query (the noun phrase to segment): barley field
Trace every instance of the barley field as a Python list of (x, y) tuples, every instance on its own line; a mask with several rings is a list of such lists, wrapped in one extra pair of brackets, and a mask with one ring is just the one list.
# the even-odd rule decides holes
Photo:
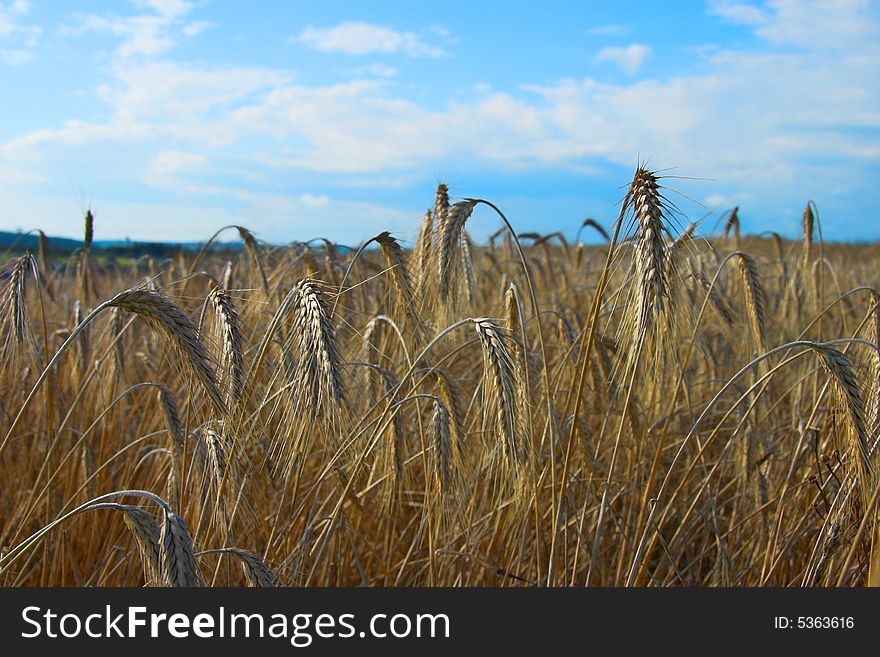
[[(240, 226), (225, 227), (200, 251), (111, 263), (96, 256), (89, 212), (82, 247), (71, 256), (56, 257), (41, 232), (38, 253), (6, 254), (0, 322), (0, 584), (9, 586), (859, 586), (880, 582), (876, 509), (880, 488), (876, 450), (880, 427), (880, 275), (877, 246), (824, 242), (818, 207), (805, 205), (803, 239), (742, 235), (736, 210), (727, 215), (723, 231), (708, 235), (676, 211), (660, 177), (640, 166), (624, 189), (618, 217), (584, 221), (573, 242), (556, 233), (521, 233), (490, 200), (458, 199), (442, 184), (410, 236), (381, 233), (350, 249), (322, 240), (271, 247)], [(471, 216), (500, 226), (484, 245), (468, 237)], [(240, 238), (244, 249), (219, 248), (221, 238)]]

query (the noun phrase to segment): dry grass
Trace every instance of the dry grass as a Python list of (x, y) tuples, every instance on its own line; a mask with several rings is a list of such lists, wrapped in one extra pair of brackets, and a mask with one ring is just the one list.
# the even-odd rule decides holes
[(38, 255), (8, 258), (0, 285), (0, 376), (0, 582), (4, 585), (388, 585), (518, 586), (523, 585), (861, 585), (877, 579), (875, 508), (880, 430), (880, 275), (877, 246), (824, 244), (817, 207), (806, 205), (802, 241), (749, 237), (732, 210), (720, 235), (706, 236), (682, 221), (654, 173), (641, 166), (630, 183), (616, 225), (585, 219), (570, 244), (560, 232), (517, 234), (506, 224), (481, 246), (465, 230), (497, 222), (494, 205), (473, 199), (452, 201), (444, 184), (411, 235), (379, 234), (353, 250), (324, 241), (273, 248), (237, 225), (243, 251), (210, 250), (108, 267), (92, 245), (95, 219), (89, 212), (83, 247), (67, 260), (57, 259), (41, 232)]

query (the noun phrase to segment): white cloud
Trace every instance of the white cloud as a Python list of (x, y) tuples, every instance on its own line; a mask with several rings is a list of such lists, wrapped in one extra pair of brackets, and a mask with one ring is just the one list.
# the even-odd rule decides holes
[(871, 7), (870, 0), (771, 0), (763, 6), (737, 0), (715, 0), (711, 5), (714, 13), (733, 21), (755, 28), (756, 34), (776, 45), (792, 45), (813, 49), (848, 49), (864, 42), (872, 33), (873, 26), (866, 13)]
[(769, 16), (763, 9), (756, 5), (750, 4), (736, 0), (714, 0), (709, 4), (712, 12), (729, 20), (751, 26), (759, 26), (765, 23), (769, 20)]
[(186, 15), (192, 10), (192, 2), (185, 0), (134, 0), (134, 4), (145, 9), (150, 9), (161, 16), (172, 19)]
[[(395, 81), (372, 78), (322, 85), (300, 85), (285, 71), (250, 67), (207, 69), (166, 61), (117, 63), (96, 94), (110, 118), (100, 121), (73, 120), (54, 128), (29, 133), (0, 146), (0, 169), (5, 161), (26, 167), (38, 157), (58, 160), (84, 146), (92, 153), (104, 148), (108, 171), (117, 159), (120, 145), (130, 146), (125, 159), (137, 179), (154, 188), (194, 198), (231, 199), (243, 205), (266, 230), (282, 231), (285, 212), (327, 223), (364, 209), (379, 222), (384, 208), (347, 205), (332, 195), (288, 187), (300, 174), (329, 182), (357, 178), (364, 187), (372, 180), (403, 180), (417, 170), (448, 171), (489, 166), (498, 172), (555, 167), (582, 172), (599, 163), (632, 165), (637, 154), (653, 156), (658, 166), (677, 165), (680, 173), (725, 181), (700, 195), (709, 202), (744, 202), (742, 190), (800, 197), (814, 180), (843, 190), (880, 158), (880, 89), (868, 83), (880, 68), (877, 23), (862, 18), (865, 37), (855, 37), (847, 50), (757, 48), (713, 51), (702, 60), (699, 74), (605, 84), (587, 77), (500, 92), (487, 85), (456, 97), (445, 105), (427, 105), (401, 95)], [(725, 16), (749, 23), (760, 39), (774, 46), (777, 34), (786, 34), (793, 18), (776, 4), (772, 10), (759, 9), (761, 19), (728, 2)], [(848, 16), (862, 9), (853, 3), (840, 9)], [(853, 21), (845, 16), (828, 22), (846, 26)], [(255, 188), (273, 190), (268, 195), (244, 191)], [(389, 212), (403, 222), (405, 211)], [(629, 59), (611, 59), (624, 67)], [(213, 181), (222, 174), (222, 189)], [(284, 202), (281, 188), (291, 194)]]
[(733, 205), (734, 203), (733, 199), (725, 195), (719, 194), (712, 194), (707, 196), (705, 200), (708, 205), (713, 208), (722, 208)]
[(32, 51), (24, 49), (4, 49), (0, 51), (0, 62), (9, 66), (14, 67), (21, 66), (33, 60), (34, 56)]
[[(295, 40), (321, 52), (339, 52), (352, 55), (361, 55), (375, 53), (399, 53), (411, 56), (439, 57), (447, 54), (442, 48), (425, 43), (419, 36), (412, 32), (400, 32), (388, 27), (362, 22), (347, 21), (331, 27), (321, 28), (310, 26), (303, 30)], [(438, 26), (432, 26), (432, 32), (438, 34)], [(449, 35), (444, 31), (440, 36)]]
[(162, 176), (184, 172), (202, 168), (206, 164), (207, 160), (206, 155), (173, 150), (160, 152), (150, 165), (150, 172), (154, 174)]
[(426, 29), (431, 32), (444, 39), (449, 40), (454, 40), (455, 38), (451, 32), (446, 28), (439, 25), (435, 24), (430, 26)]
[(196, 36), (213, 27), (214, 23), (207, 21), (195, 21), (185, 25), (181, 30), (184, 35), (191, 38)]
[(659, 155), (693, 173), (723, 179), (794, 180), (802, 158), (876, 158), (880, 144), (863, 131), (880, 127), (880, 93), (864, 84), (880, 64), (880, 56), (865, 49), (859, 58), (828, 58), (821, 54), (719, 52), (707, 60), (708, 74), (609, 85), (591, 79), (569, 80), (546, 86), (527, 86), (515, 94), (484, 90), (436, 109), (396, 96), (387, 82), (374, 79), (319, 86), (296, 85), (283, 71), (249, 68), (202, 70), (167, 62), (116, 68), (114, 80), (99, 89), (98, 97), (112, 109), (110, 120), (102, 123), (71, 121), (59, 128), (33, 132), (0, 146), (0, 154), (23, 162), (57, 145), (75, 146), (97, 142), (163, 144), (152, 162), (151, 175), (192, 177), (186, 166), (169, 171), (168, 162), (180, 162), (180, 153), (218, 153), (209, 159), (241, 161), (241, 155), (223, 155), (224, 149), (247, 146), (254, 170), (268, 175), (291, 170), (345, 174), (391, 172), (437, 163), (489, 163), (509, 169), (554, 165), (579, 170), (596, 158), (629, 164), (637, 153)]
[(223, 188), (204, 182), (208, 175), (216, 172), (205, 153), (174, 150), (164, 150), (157, 154), (147, 165), (140, 178), (147, 186), (186, 197), (195, 198), (213, 197), (223, 193)]
[(330, 202), (330, 198), (325, 195), (316, 195), (305, 193), (300, 195), (299, 200), (305, 205), (312, 208), (326, 207)]
[(30, 10), (30, 3), (25, 0), (16, 0), (10, 3), (0, 2), (0, 64), (8, 66), (20, 66), (34, 60), (34, 50), (42, 33), (41, 27), (27, 23), (27, 15)]
[(630, 28), (627, 25), (611, 24), (601, 25), (590, 28), (586, 30), (587, 35), (592, 36), (618, 36), (623, 35), (629, 32)]
[(620, 67), (627, 75), (635, 75), (647, 59), (651, 54), (652, 50), (650, 46), (643, 44), (632, 44), (625, 47), (607, 47), (603, 49), (596, 55), (595, 59), (596, 63), (609, 62), (613, 63)]
[(395, 67), (385, 66), (378, 64), (372, 64), (367, 66), (357, 68), (352, 71), (355, 77), (369, 77), (392, 78), (397, 75), (398, 71)]
[[(15, 162), (38, 161), (46, 149), (56, 145), (72, 147), (88, 144), (114, 143), (131, 144), (154, 142), (158, 145), (172, 143), (197, 143), (203, 148), (215, 148), (234, 141), (241, 130), (233, 116), (233, 110), (240, 103), (255, 104), (258, 96), (288, 82), (286, 74), (274, 70), (254, 68), (234, 68), (213, 70), (191, 69), (167, 61), (130, 66), (117, 66), (114, 70), (114, 80), (95, 89), (97, 98), (113, 110), (108, 121), (100, 123), (71, 119), (59, 127), (36, 130), (8, 141), (0, 146), (0, 156)], [(215, 112), (223, 118), (210, 118)]]
[(80, 16), (74, 24), (62, 27), (62, 35), (80, 36), (89, 33), (108, 34), (121, 39), (116, 53), (123, 58), (139, 56), (154, 57), (168, 52), (175, 46), (180, 35), (191, 37), (196, 36), (209, 25), (204, 22), (184, 22), (194, 5), (186, 0), (133, 0), (134, 6), (146, 12), (127, 16), (92, 14)]

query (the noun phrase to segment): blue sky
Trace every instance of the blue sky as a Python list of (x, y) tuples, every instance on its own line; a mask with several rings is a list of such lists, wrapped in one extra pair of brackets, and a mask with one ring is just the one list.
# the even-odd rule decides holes
[[(640, 158), (668, 175), (673, 201), (710, 231), (723, 213), (738, 204), (746, 232), (776, 231), (796, 237), (805, 201), (816, 200), (827, 239), (880, 239), (880, 177), (880, 5), (858, 0), (619, 2), (338, 2), (240, 2), (229, 0), (134, 0), (129, 2), (0, 0), (0, 230), (43, 228), (46, 233), (79, 237), (84, 208), (94, 208), (97, 238), (201, 240), (226, 223), (245, 224), (267, 241), (283, 242), (323, 236), (352, 245), (387, 228), (404, 240), (412, 239), (438, 182), (448, 182), (453, 197), (480, 196), (499, 204), (519, 231), (562, 230), (571, 237), (586, 215), (611, 224), (624, 186)], [(495, 230), (497, 220), (479, 212), (468, 226), (478, 239)]]

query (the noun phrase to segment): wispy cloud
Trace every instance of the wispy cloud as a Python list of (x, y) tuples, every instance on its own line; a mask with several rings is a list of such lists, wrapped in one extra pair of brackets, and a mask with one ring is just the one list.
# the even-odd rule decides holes
[(192, 9), (192, 3), (188, 0), (133, 0), (134, 4), (139, 7), (145, 9), (150, 9), (161, 16), (172, 19), (185, 15)]
[(0, 3), (0, 64), (11, 66), (21, 66), (31, 61), (34, 56), (34, 50), (42, 33), (42, 27), (28, 23), (27, 16), (30, 11), (30, 2), (26, 0), (15, 0), (7, 3)]
[(191, 38), (199, 35), (211, 28), (214, 27), (214, 23), (209, 21), (197, 20), (198, 21), (193, 21), (183, 26), (181, 31), (184, 36)]
[(769, 20), (768, 14), (759, 6), (738, 0), (712, 0), (710, 3), (710, 9), (712, 13), (738, 23), (751, 26), (756, 26), (761, 25)]
[(13, 33), (18, 26), (20, 19), (28, 13), (31, 5), (25, 0), (16, 0), (13, 2), (0, 4), (0, 37), (5, 37)]
[(386, 78), (394, 78), (398, 73), (398, 69), (392, 66), (388, 66), (373, 63), (368, 65), (355, 67), (351, 69), (351, 74), (357, 78), (371, 77)]
[[(427, 43), (418, 35), (412, 32), (401, 32), (388, 27), (362, 22), (347, 21), (334, 26), (322, 28), (311, 26), (304, 29), (294, 40), (321, 52), (337, 52), (353, 55), (361, 55), (377, 53), (398, 53), (415, 57), (439, 57), (448, 54), (443, 48)], [(447, 31), (433, 25), (431, 31), (437, 36), (448, 36)]]
[(652, 50), (650, 46), (643, 44), (632, 44), (625, 47), (607, 47), (603, 49), (596, 55), (595, 59), (596, 63), (610, 62), (617, 65), (623, 71), (628, 75), (635, 75), (651, 54)]
[(870, 0), (771, 0), (764, 4), (734, 0), (712, 0), (711, 9), (715, 14), (736, 22), (753, 27), (758, 35), (776, 45), (793, 45), (813, 49), (848, 49), (862, 43), (872, 32), (871, 20), (867, 20), (867, 13), (871, 6)]
[(122, 58), (130, 58), (138, 56), (153, 57), (165, 54), (176, 45), (181, 36), (192, 38), (212, 25), (205, 21), (189, 21), (188, 17), (193, 8), (193, 3), (186, 0), (132, 0), (132, 4), (143, 13), (121, 16), (114, 14), (89, 14), (79, 16), (73, 23), (63, 26), (61, 30), (62, 34), (70, 36), (79, 36), (89, 33), (107, 34), (118, 38), (120, 42), (115, 53)]
[[(317, 86), (297, 85), (281, 70), (249, 68), (205, 70), (167, 61), (117, 68), (113, 80), (100, 87), (98, 96), (112, 111), (107, 122), (71, 121), (58, 128), (36, 131), (0, 145), (0, 154), (22, 161), (56, 147), (100, 142), (163, 143), (168, 153), (152, 162), (152, 174), (187, 177), (194, 167), (169, 167), (169, 163), (196, 164), (205, 160), (179, 153), (236, 159), (251, 140), (262, 140), (249, 159), (263, 173), (288, 171), (383, 174), (436, 163), (478, 162), (510, 169), (549, 166), (580, 168), (593, 157), (626, 164), (638, 152), (663, 154), (669, 161), (689, 164), (702, 174), (731, 180), (752, 177), (780, 181), (795, 176), (802, 158), (877, 158), (880, 147), (875, 133), (880, 125), (880, 94), (863, 86), (880, 62), (876, 54), (842, 65), (838, 59), (807, 53), (746, 53), (722, 50), (708, 58), (709, 73), (661, 80), (648, 79), (629, 84), (601, 83), (589, 78), (541, 86), (524, 86), (519, 93), (484, 90), (437, 109), (397, 96), (394, 85), (374, 78)], [(805, 89), (823, 89), (807, 103), (802, 102)], [(750, 157), (742, 158), (742, 143), (749, 143)]]
[(627, 34), (630, 30), (629, 26), (618, 24), (608, 24), (604, 25), (595, 26), (586, 30), (586, 34), (590, 36), (619, 36)]
[(205, 152), (190, 152), (178, 150), (165, 150), (160, 152), (138, 172), (141, 182), (153, 189), (171, 193), (180, 197), (205, 199), (224, 195), (224, 188), (210, 181), (210, 177), (219, 173)]
[(166, 60), (136, 65), (114, 67), (114, 78), (96, 89), (97, 98), (111, 109), (111, 116), (106, 122), (90, 122), (74, 119), (68, 120), (60, 127), (37, 130), (0, 144), (0, 154), (12, 160), (23, 161), (38, 158), (45, 147), (56, 145), (73, 146), (105, 142), (116, 143), (140, 143), (155, 140), (194, 142), (208, 148), (222, 146), (235, 140), (241, 132), (233, 111), (238, 103), (254, 103), (258, 95), (280, 87), (288, 81), (287, 75), (281, 71), (256, 68), (228, 68), (209, 70), (185, 67)]

